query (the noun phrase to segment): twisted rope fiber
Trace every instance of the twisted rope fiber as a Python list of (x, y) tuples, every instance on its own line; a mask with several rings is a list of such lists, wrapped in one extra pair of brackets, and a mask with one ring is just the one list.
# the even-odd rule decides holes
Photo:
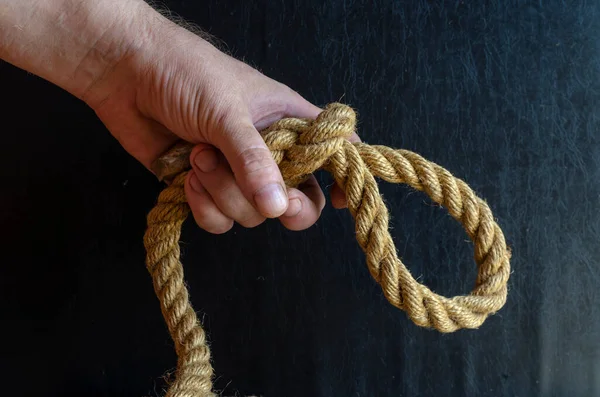
[[(410, 151), (391, 149), (385, 146), (350, 143), (347, 139), (355, 131), (356, 119), (354, 111), (344, 104), (332, 103), (314, 120), (289, 118), (280, 120), (262, 132), (263, 136), (288, 186), (295, 187), (317, 170), (324, 169), (331, 173), (346, 195), (349, 210), (355, 220), (356, 238), (366, 256), (366, 262), (371, 275), (380, 285), (387, 300), (394, 306), (405, 311), (413, 322), (419, 326), (434, 328), (443, 333), (452, 332), (462, 328), (476, 328), (505, 304), (510, 270), (510, 252), (501, 229), (494, 220), (491, 210), (465, 183), (443, 168)], [(159, 195), (158, 202), (148, 215), (148, 226), (144, 239), (147, 255), (147, 266), (178, 356), (177, 376), (167, 393), (167, 397), (215, 396), (211, 390), (213, 372), (205, 334), (190, 303), (180, 260), (179, 240), (182, 224), (190, 212), (184, 193), (184, 182), (187, 171), (182, 171)], [(394, 183), (404, 183), (419, 191), (423, 191), (435, 202), (444, 206), (452, 217), (462, 224), (474, 245), (474, 256), (479, 271), (475, 287), (469, 295), (446, 298), (435, 293), (415, 280), (399, 258), (388, 228), (389, 215), (378, 188), (375, 177)]]

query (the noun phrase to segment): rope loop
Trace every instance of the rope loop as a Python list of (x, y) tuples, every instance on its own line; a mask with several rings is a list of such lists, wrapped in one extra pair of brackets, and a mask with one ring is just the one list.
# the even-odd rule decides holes
[[(314, 120), (291, 118), (279, 120), (263, 131), (263, 137), (289, 187), (295, 187), (317, 170), (326, 169), (345, 193), (349, 210), (355, 220), (356, 239), (366, 256), (366, 263), (372, 277), (380, 285), (387, 300), (394, 306), (405, 311), (414, 324), (447, 333), (462, 329), (477, 329), (488, 316), (500, 310), (506, 302), (511, 253), (487, 203), (476, 195), (468, 185), (440, 166), (410, 151), (347, 141), (356, 129), (356, 113), (347, 105), (332, 103)], [(179, 239), (182, 225), (190, 211), (185, 199), (184, 184), (187, 173), (191, 145), (183, 144), (173, 148), (152, 166), (160, 179), (174, 178), (169, 186), (160, 193), (156, 206), (148, 213), (148, 227), (143, 240), (147, 251), (146, 266), (152, 277), (155, 290), (178, 356), (177, 378), (167, 392), (167, 397), (212, 396), (212, 369), (205, 334), (190, 303), (183, 276), (183, 267), (180, 260)], [(479, 274), (471, 294), (449, 298), (436, 294), (424, 285), (417, 282), (399, 258), (389, 230), (389, 214), (381, 196), (375, 177), (393, 183), (403, 183), (427, 194), (432, 201), (445, 207), (453, 218), (461, 223), (474, 245), (474, 255)]]

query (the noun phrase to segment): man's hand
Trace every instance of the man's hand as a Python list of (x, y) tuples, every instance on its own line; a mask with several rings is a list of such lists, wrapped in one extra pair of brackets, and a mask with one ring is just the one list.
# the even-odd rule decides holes
[[(311, 226), (318, 219), (325, 203), (324, 196), (314, 176), (298, 189), (286, 189), (277, 166), (258, 131), (283, 117), (315, 118), (321, 110), (288, 87), (269, 78), (247, 65), (225, 54), (200, 37), (168, 20), (139, 0), (124, 1), (116, 8), (113, 0), (101, 0), (92, 7), (89, 2), (78, 2), (78, 11), (55, 11), (66, 26), (52, 42), (67, 48), (50, 48), (51, 55), (70, 72), (63, 70), (59, 77), (46, 69), (29, 54), (38, 68), (30, 71), (59, 84), (91, 106), (108, 129), (127, 151), (147, 167), (180, 138), (197, 145), (190, 157), (193, 168), (188, 175), (185, 186), (186, 195), (196, 221), (201, 228), (213, 233), (224, 233), (236, 222), (246, 227), (258, 226), (267, 218), (278, 218), (290, 230), (300, 230)], [(345, 206), (344, 195), (335, 185), (331, 192), (332, 203), (337, 209)], [(87, 52), (79, 47), (70, 50), (69, 43), (81, 44), (89, 36)], [(56, 54), (70, 54), (82, 53), (69, 63)], [(77, 40), (70, 40), (68, 34), (79, 35)], [(86, 18), (85, 24), (72, 18)], [(11, 62), (21, 66), (20, 58)], [(50, 0), (57, 4), (65, 1)]]

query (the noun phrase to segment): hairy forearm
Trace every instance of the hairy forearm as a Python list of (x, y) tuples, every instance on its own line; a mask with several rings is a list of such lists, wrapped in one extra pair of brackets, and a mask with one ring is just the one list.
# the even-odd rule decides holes
[(83, 99), (93, 86), (98, 84), (111, 68), (144, 45), (147, 35), (149, 19), (156, 19), (152, 14), (152, 10), (141, 0), (0, 0), (0, 57), (10, 63), (52, 82), (76, 96)]

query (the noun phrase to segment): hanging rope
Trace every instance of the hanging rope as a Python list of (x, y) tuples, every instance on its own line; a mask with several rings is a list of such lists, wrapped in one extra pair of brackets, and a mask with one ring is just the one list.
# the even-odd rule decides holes
[[(355, 220), (356, 239), (364, 252), (371, 276), (380, 285), (385, 296), (392, 305), (405, 311), (415, 324), (447, 333), (463, 328), (476, 328), (505, 304), (510, 270), (510, 253), (501, 230), (494, 220), (491, 210), (465, 183), (443, 168), (410, 151), (360, 143), (350, 143), (347, 139), (355, 131), (356, 115), (347, 105), (332, 103), (314, 120), (289, 118), (278, 121), (264, 131), (263, 136), (288, 186), (295, 187), (317, 170), (326, 169), (345, 193), (349, 210)], [(184, 182), (189, 166), (190, 145), (182, 145), (168, 153), (155, 164), (160, 178), (173, 177), (172, 183), (160, 193), (157, 204), (148, 215), (148, 228), (143, 240), (148, 254), (146, 261), (160, 305), (178, 356), (177, 376), (167, 393), (167, 397), (197, 397), (212, 396), (212, 368), (205, 334), (190, 303), (180, 260), (179, 240), (183, 223), (190, 211), (184, 194)], [(435, 202), (445, 207), (453, 218), (460, 222), (473, 242), (478, 273), (475, 286), (469, 295), (447, 298), (437, 294), (415, 280), (399, 258), (388, 228), (388, 211), (381, 197), (375, 177), (394, 183), (404, 183), (419, 191), (423, 191)]]

